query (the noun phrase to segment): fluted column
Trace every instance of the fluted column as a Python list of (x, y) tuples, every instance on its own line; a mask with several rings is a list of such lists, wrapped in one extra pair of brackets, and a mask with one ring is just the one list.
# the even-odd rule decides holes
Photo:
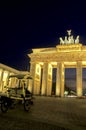
[(60, 86), (61, 78), (61, 72), (60, 65), (62, 64), (58, 63), (57, 66), (56, 81), (56, 96), (61, 96), (61, 84)]
[[(12, 87), (13, 78), (9, 78), (9, 85), (7, 86)], [(13, 75), (15, 73), (9, 72), (9, 75)]]
[(32, 75), (33, 79), (34, 80), (29, 80), (29, 89), (33, 94), (34, 92), (34, 88), (35, 76), (35, 71), (36, 63), (35, 62), (31, 62), (30, 67), (30, 74)]
[(3, 89), (3, 71), (4, 70), (0, 69), (1, 73), (0, 71), (0, 91), (4, 90)]
[(3, 77), (3, 71), (4, 70), (0, 69), (0, 81), (2, 81)]
[(57, 66), (57, 74), (56, 78), (57, 76), (56, 83), (56, 96), (59, 96), (64, 97), (64, 63), (58, 63)]
[(61, 63), (61, 67), (60, 65), (61, 69), (60, 67), (61, 71), (61, 83), (60, 81), (61, 87), (61, 97), (64, 97), (64, 84), (65, 80), (64, 82), (65, 77), (64, 79), (65, 74), (64, 63)]
[(40, 79), (41, 71), (41, 67), (39, 63), (36, 64), (35, 75), (34, 88), (34, 93), (35, 95), (39, 95), (40, 93)]
[[(9, 87), (15, 87), (15, 77), (11, 78), (9, 78)], [(14, 73), (10, 73), (10, 75), (14, 75)]]
[(76, 75), (76, 82), (77, 92), (77, 96), (82, 96), (82, 62), (80, 61), (78, 62), (77, 62)]
[(51, 96), (52, 88), (52, 65), (50, 64), (48, 64), (48, 69), (47, 82), (47, 96)]
[(43, 71), (42, 84), (42, 88), (41, 95), (46, 95), (47, 89), (48, 76), (48, 63), (44, 63), (43, 67)]

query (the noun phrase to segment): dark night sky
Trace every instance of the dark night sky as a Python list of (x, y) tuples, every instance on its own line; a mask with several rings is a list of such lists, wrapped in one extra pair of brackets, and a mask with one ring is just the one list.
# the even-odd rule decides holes
[(9, 66), (17, 69), (24, 70), (28, 69), (28, 65), (29, 61), (27, 54), (30, 53), (32, 48), (51, 47), (55, 47), (59, 42), (59, 38), (60, 36), (64, 37), (67, 33), (66, 30), (71, 29), (72, 29), (72, 33), (75, 37), (80, 34), (80, 40), (84, 45), (86, 42), (86, 7), (85, 3), (77, 1), (73, 1), (69, 0), (70, 1), (62, 0), (64, 1), (58, 0), (55, 2), (54, 0), (45, 2), (40, 1), (24, 3), (22, 1), (20, 2), (10, 3), (6, 3), (0, 4), (0, 53), (0, 62)]

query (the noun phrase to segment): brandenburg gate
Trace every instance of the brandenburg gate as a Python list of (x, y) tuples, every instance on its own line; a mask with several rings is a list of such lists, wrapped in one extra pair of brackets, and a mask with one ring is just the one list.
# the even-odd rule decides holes
[(83, 91), (82, 88), (82, 68), (86, 68), (86, 46), (85, 46), (80, 43), (79, 42), (79, 36), (78, 36), (74, 39), (72, 34), (71, 36), (71, 30), (68, 30), (68, 35), (64, 37), (64, 40), (61, 36), (59, 39), (60, 39), (60, 44), (55, 47), (50, 48), (46, 48), (32, 49), (32, 53), (28, 54), (28, 55), (30, 59), (30, 72), (33, 77), (34, 80), (32, 81), (30, 81), (30, 88), (29, 88), (31, 92), (33, 92), (34, 95), (43, 95), (50, 96), (52, 92), (52, 76), (53, 68), (55, 68), (57, 69), (56, 80), (56, 86), (55, 95), (57, 96), (64, 97), (65, 85), (65, 68), (76, 68), (76, 90), (77, 96), (82, 96)]

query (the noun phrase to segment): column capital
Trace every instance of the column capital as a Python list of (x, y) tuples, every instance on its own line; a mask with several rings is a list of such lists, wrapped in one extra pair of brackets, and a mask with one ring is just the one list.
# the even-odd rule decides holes
[(77, 64), (77, 68), (82, 68), (82, 61), (78, 61)]
[(60, 67), (64, 67), (64, 62), (58, 62), (57, 64), (57, 68)]

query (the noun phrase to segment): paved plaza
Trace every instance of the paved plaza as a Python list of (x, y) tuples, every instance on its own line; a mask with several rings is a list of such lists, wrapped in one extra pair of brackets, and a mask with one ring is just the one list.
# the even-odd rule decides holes
[(25, 112), (23, 108), (23, 105), (18, 105), (14, 108), (16, 109), (8, 109), (10, 110), (6, 113), (2, 113), (0, 110), (0, 130), (4, 129), (9, 130), (45, 130), (86, 130), (86, 99), (67, 98), (66, 98), (48, 97), (36, 96), (34, 100), (34, 106), (33, 104), (29, 112)]

